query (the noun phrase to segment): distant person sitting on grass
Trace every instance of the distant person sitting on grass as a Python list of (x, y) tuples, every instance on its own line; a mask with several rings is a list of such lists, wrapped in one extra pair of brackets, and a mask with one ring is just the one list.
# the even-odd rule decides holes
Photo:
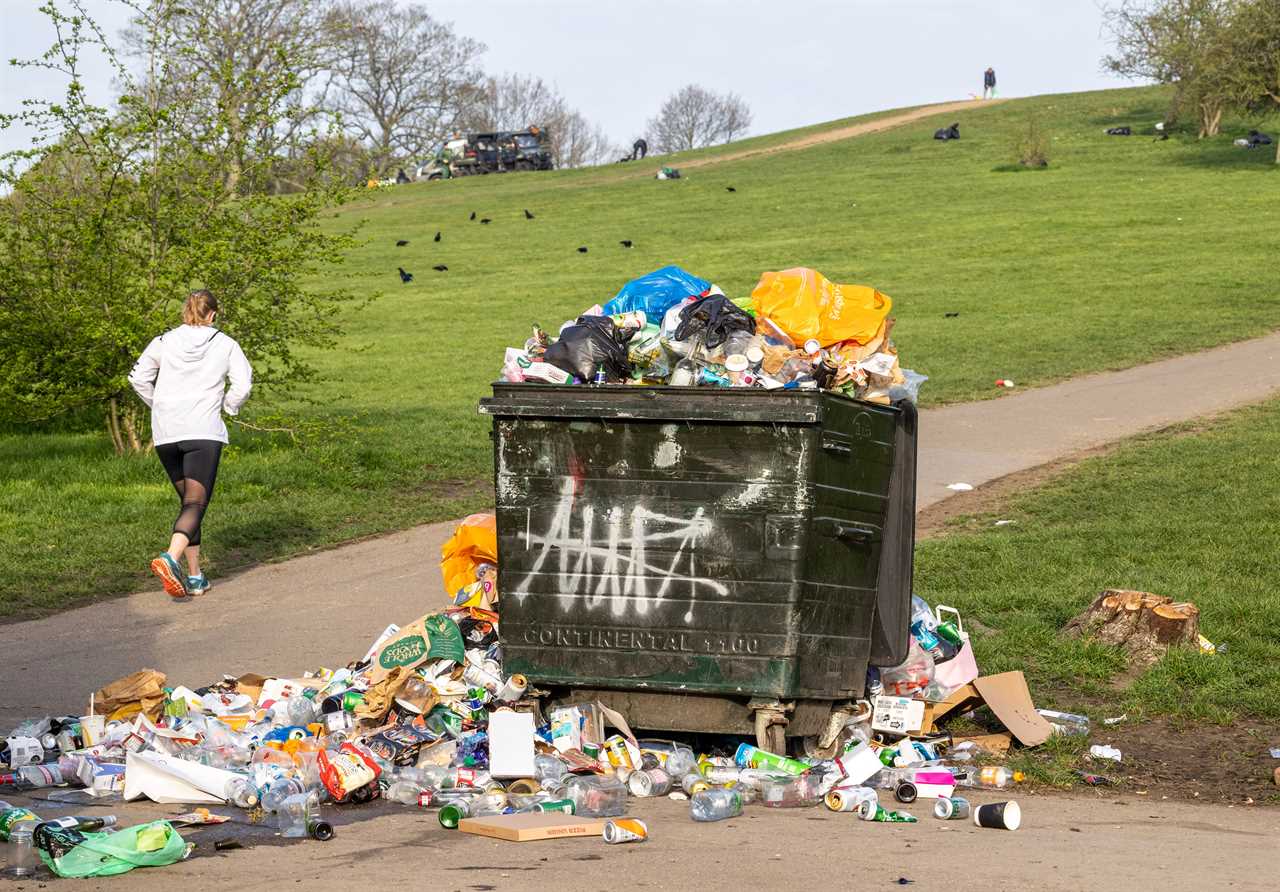
[[(168, 549), (150, 562), (151, 571), (160, 579), (166, 592), (174, 598), (203, 594), (211, 587), (200, 568), (201, 524), (213, 490), (222, 449), (229, 439), (221, 414), (236, 415), (251, 391), (252, 369), (237, 341), (212, 326), (218, 311), (218, 302), (208, 290), (191, 292), (183, 307), (183, 325), (153, 339), (135, 364), (128, 380), (141, 399), (150, 407), (154, 448), (181, 501)], [(185, 553), (190, 575), (183, 573), (179, 561)]]
[(993, 68), (989, 67), (984, 71), (983, 98), (988, 99), (995, 97), (996, 83), (996, 76)]

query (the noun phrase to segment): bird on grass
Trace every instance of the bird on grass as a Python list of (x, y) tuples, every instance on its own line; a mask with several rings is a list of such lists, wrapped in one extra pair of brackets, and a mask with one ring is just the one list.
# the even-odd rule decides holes
[(438, 230), (434, 237), (433, 241), (437, 243), (441, 241), (442, 235), (443, 234)]
[(443, 264), (439, 264), (432, 267), (433, 270), (440, 272), (444, 272), (448, 270), (448, 266)]
[(631, 248), (633, 245), (633, 241), (625, 239), (619, 242), (620, 245), (625, 248)]
[(944, 314), (946, 318), (956, 318), (961, 314), (958, 312), (948, 312)]
[(410, 283), (413, 279), (413, 274), (408, 272), (402, 268), (398, 268), (398, 272), (402, 283)]
[(477, 216), (476, 212), (472, 211), (469, 218), (471, 221), (475, 221)]
[(736, 188), (732, 186), (726, 186), (726, 191), (732, 193), (736, 192)]
[(490, 218), (482, 218), (478, 221), (482, 224), (488, 224), (492, 221), (491, 220)]
[(528, 209), (524, 209), (524, 215), (526, 220), (531, 220), (535, 219), (535, 215), (531, 213)]
[(588, 253), (588, 248), (585, 246), (580, 246), (577, 250), (578, 252), (583, 254)]
[(396, 242), (396, 247), (403, 247), (408, 245), (410, 241), (401, 239)]

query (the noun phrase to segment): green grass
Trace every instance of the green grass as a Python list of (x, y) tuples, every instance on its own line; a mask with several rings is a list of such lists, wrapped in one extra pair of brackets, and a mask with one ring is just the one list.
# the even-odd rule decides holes
[[(1230, 414), (1205, 430), (1183, 429), (1137, 438), (1107, 455), (1085, 461), (1041, 489), (1018, 496), (997, 515), (964, 519), (960, 529), (917, 546), (916, 591), (929, 602), (951, 605), (992, 631), (975, 635), (975, 651), (984, 674), (1023, 669), (1040, 705), (1093, 713), (1094, 718), (1127, 712), (1132, 719), (1158, 715), (1225, 723), (1239, 716), (1280, 719), (1280, 636), (1275, 632), (1280, 600), (1275, 556), (1280, 553), (1280, 489), (1275, 486), (1275, 456), (1280, 449), (1280, 399)], [(1194, 602), (1200, 609), (1201, 633), (1227, 650), (1214, 656), (1175, 650), (1126, 685), (1124, 657), (1115, 649), (1061, 635), (1062, 627), (1106, 588), (1138, 589)], [(993, 527), (996, 516), (1016, 523)]]
[[(552, 326), (609, 297), (628, 279), (673, 261), (717, 282), (732, 296), (745, 295), (763, 270), (808, 264), (837, 281), (872, 283), (895, 299), (896, 337), (906, 364), (931, 376), (923, 398), (933, 404), (994, 396), (993, 379), (1009, 376), (1025, 387), (1099, 369), (1120, 367), (1267, 332), (1280, 324), (1280, 295), (1274, 287), (1275, 231), (1280, 215), (1280, 175), (1266, 154), (1233, 149), (1228, 140), (1103, 138), (1106, 125), (1156, 121), (1166, 101), (1160, 90), (1138, 89), (1013, 100), (842, 142), (691, 169), (683, 181), (654, 182), (651, 171), (684, 157), (586, 170), (482, 177), (381, 190), (340, 211), (333, 226), (364, 220), (364, 242), (345, 270), (357, 290), (385, 295), (348, 318), (348, 333), (337, 348), (313, 357), (328, 381), (304, 394), (314, 402), (285, 406), (307, 419), (332, 414), (356, 423), (357, 433), (303, 450), (235, 430), (209, 515), (206, 548), (215, 574), (242, 563), (458, 514), (490, 501), (491, 456), (485, 423), (474, 407), (496, 375), (504, 346), (522, 343), (533, 321)], [(0, 615), (18, 615), (130, 590), (142, 581), (138, 571), (167, 538), (172, 500), (155, 459), (111, 459), (105, 434), (89, 433), (0, 433)], [(1019, 176), (1005, 171), (1030, 114), (1038, 115), (1051, 140), (1050, 169)], [(852, 122), (847, 120), (689, 155), (712, 158)], [(959, 119), (964, 138), (953, 144), (932, 141), (933, 129)], [(416, 274), (412, 285), (398, 282), (397, 265)], [(485, 227), (467, 220), (472, 210), (495, 221)]]

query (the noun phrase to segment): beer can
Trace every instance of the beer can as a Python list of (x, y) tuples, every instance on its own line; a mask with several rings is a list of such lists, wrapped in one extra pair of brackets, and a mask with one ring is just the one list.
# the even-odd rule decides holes
[(606, 822), (603, 832), (603, 840), (609, 844), (616, 844), (645, 841), (648, 837), (647, 825), (641, 820), (633, 818), (620, 818)]
[(633, 771), (627, 780), (629, 790), (634, 797), (641, 798), (655, 796), (663, 796), (670, 792), (672, 785), (671, 777), (660, 768)]
[(970, 814), (970, 804), (968, 800), (962, 797), (938, 797), (934, 807), (934, 816), (943, 820), (962, 820), (968, 818)]
[(878, 804), (878, 799), (874, 791), (865, 787), (834, 789), (828, 792), (824, 800), (828, 809), (835, 812), (857, 812), (862, 803), (868, 802), (873, 805)]
[(539, 812), (552, 812), (559, 813), (574, 814), (575, 810), (574, 800), (567, 798), (566, 799), (554, 800), (539, 803), (535, 806), (535, 810)]
[(614, 766), (630, 769), (634, 769), (635, 767), (626, 739), (621, 735), (615, 735), (604, 741), (602, 749), (609, 763)]

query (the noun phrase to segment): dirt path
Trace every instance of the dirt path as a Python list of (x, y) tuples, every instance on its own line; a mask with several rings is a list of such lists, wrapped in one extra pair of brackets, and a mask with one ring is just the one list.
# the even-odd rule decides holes
[(754, 157), (804, 149), (817, 145), (839, 141), (855, 137), (889, 130), (930, 117), (988, 107), (1006, 101), (1002, 99), (987, 100), (971, 99), (923, 106), (909, 111), (831, 130), (801, 136), (787, 142), (756, 149), (749, 149), (681, 162), (679, 168), (684, 170)]
[[(211, 594), (190, 604), (174, 604), (157, 589), (37, 620), (0, 626), (0, 723), (47, 712), (78, 709), (96, 686), (145, 666), (157, 668), (181, 683), (199, 686), (230, 672), (294, 673), (317, 665), (340, 666), (357, 654), (389, 623), (409, 620), (443, 603), (438, 563), (440, 547), (455, 525), (450, 522), (430, 525), (250, 569), (229, 579), (218, 579)], [(1263, 399), (1280, 390), (1280, 333), (1118, 372), (1096, 374), (1039, 389), (1011, 393), (995, 400), (922, 411), (917, 506), (920, 511), (943, 511), (951, 482), (978, 486), (1140, 433)]]

